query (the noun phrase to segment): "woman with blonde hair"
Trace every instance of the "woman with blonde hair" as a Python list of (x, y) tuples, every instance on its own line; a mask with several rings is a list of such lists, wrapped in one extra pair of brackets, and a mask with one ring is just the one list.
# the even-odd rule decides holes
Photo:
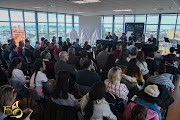
[(120, 82), (122, 78), (121, 73), (122, 72), (121, 68), (117, 67), (114, 67), (110, 69), (108, 73), (108, 80), (107, 78), (104, 82), (106, 86), (106, 92), (112, 93), (113, 94), (120, 98), (122, 98), (124, 101), (124, 103), (127, 103), (128, 99), (127, 95), (129, 94), (129, 91), (125, 84), (121, 83)]

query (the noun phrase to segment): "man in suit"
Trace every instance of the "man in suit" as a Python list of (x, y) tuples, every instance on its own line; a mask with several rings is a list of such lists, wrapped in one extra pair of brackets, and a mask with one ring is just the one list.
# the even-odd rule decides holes
[(125, 41), (127, 41), (127, 37), (125, 33), (122, 33), (122, 37), (121, 35), (120, 40)]
[(156, 45), (157, 41), (156, 38), (153, 37), (153, 34), (151, 34), (149, 39), (147, 40), (150, 42), (152, 42), (152, 44)]
[(108, 32), (108, 36), (107, 34), (106, 39), (112, 39), (112, 35), (111, 37), (110, 32)]

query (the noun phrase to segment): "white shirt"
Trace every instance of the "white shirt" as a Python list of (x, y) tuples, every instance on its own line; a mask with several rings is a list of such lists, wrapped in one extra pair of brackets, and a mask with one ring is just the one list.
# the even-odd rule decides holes
[(30, 80), (30, 87), (35, 87), (35, 85), (36, 83), (36, 87), (42, 87), (42, 82), (47, 82), (48, 80), (47, 76), (42, 72), (40, 71), (39, 70), (36, 76), (35, 80), (36, 82), (35, 83), (34, 85), (34, 81), (35, 73), (33, 74)]
[(22, 83), (26, 83), (26, 80), (23, 72), (21, 71), (23, 70), (17, 69), (13, 69), (11, 79), (13, 81), (20, 81)]
[(142, 63), (138, 61), (137, 64), (137, 65), (142, 72), (142, 75), (145, 75), (149, 72), (147, 63), (145, 62)]

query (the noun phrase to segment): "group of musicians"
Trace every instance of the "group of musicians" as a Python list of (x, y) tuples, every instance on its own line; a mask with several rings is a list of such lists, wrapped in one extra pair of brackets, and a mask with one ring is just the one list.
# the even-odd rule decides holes
[[(119, 39), (117, 35), (116, 37), (116, 34), (111, 35), (109, 31), (108, 34), (105, 39), (108, 39), (113, 41), (116, 42), (120, 39), (122, 41), (127, 41), (128, 40), (130, 42), (137, 42), (144, 43), (145, 41), (145, 35), (143, 34), (137, 39), (135, 35), (133, 34), (135, 33), (131, 33), (131, 35), (127, 40), (127, 37), (125, 33), (122, 33), (122, 35)], [(152, 44), (157, 45), (157, 39), (153, 37), (152, 33), (150, 36), (150, 38), (148, 38), (148, 42)]]

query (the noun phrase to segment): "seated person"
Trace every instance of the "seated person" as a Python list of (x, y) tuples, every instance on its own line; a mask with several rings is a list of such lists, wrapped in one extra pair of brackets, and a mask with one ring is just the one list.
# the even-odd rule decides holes
[(18, 50), (18, 49), (16, 45), (12, 45), (11, 47), (11, 51), (9, 55), (9, 60), (12, 61), (14, 59), (12, 58), (19, 57), (18, 52), (17, 54)]
[(76, 41), (75, 45), (76, 51), (81, 51), (81, 45), (79, 43), (79, 38), (77, 38)]
[(108, 34), (105, 39), (112, 39), (112, 37), (109, 31)]
[(141, 93), (137, 96), (139, 97), (136, 97), (134, 101), (135, 103), (143, 106), (147, 108), (155, 111), (156, 112), (157, 112), (159, 119), (160, 120), (162, 120), (162, 115), (160, 111), (160, 107), (156, 104), (157, 98), (159, 96), (160, 92), (157, 85), (149, 85), (143, 90), (145, 91), (141, 91)]
[(49, 85), (51, 85), (50, 82), (47, 77), (46, 74), (45, 74), (42, 72), (46, 70), (46, 66), (44, 62), (42, 61), (44, 60), (37, 60), (36, 62), (35, 60), (34, 67), (34, 71), (35, 71), (31, 77), (30, 82), (30, 88), (34, 89), (36, 90), (38, 95), (41, 97), (43, 97), (44, 93), (43, 95), (43, 87), (42, 89), (43, 85), (43, 81), (44, 82), (46, 83), (47, 81)]
[(136, 58), (138, 52), (138, 48), (137, 47), (133, 47), (130, 52), (129, 59), (130, 61), (132, 58)]
[(77, 72), (76, 79), (77, 84), (84, 86), (86, 86), (90, 87), (96, 82), (101, 80), (99, 75), (95, 72), (95, 69), (91, 60), (87, 58), (84, 62), (83, 64), (84, 68), (84, 69)]
[(88, 40), (87, 42), (86, 40), (83, 46), (83, 50), (90, 50), (91, 48), (92, 47), (88, 44)]
[(79, 69), (79, 59), (75, 54), (75, 48), (71, 47), (68, 49), (68, 51), (69, 57), (67, 63), (70, 64), (74, 65), (76, 69)]
[(150, 42), (155, 45), (157, 44), (157, 42), (156, 38), (153, 37), (153, 34), (151, 34), (149, 40), (148, 38), (148, 42)]
[(125, 33), (122, 33), (122, 37), (121, 35), (120, 40), (125, 41), (127, 41), (127, 37)]
[(102, 44), (98, 44), (96, 47), (95, 54), (96, 57), (99, 53), (100, 52), (104, 49), (103, 48)]
[(143, 81), (144, 79), (142, 73), (140, 69), (137, 65), (137, 60), (138, 59), (135, 58), (131, 59), (127, 67), (127, 68), (124, 69), (123, 74), (125, 74), (132, 77), (135, 77), (137, 81), (138, 80)]
[(118, 58), (120, 55), (122, 51), (122, 47), (118, 44), (116, 46), (116, 50), (112, 51), (112, 55), (116, 58)]
[(129, 51), (126, 49), (124, 49), (121, 54), (118, 58), (117, 60), (116, 58), (116, 65), (126, 67), (128, 66), (129, 62), (128, 63)]
[(61, 51), (60, 47), (59, 49), (59, 44), (54, 44), (54, 49), (53, 54), (56, 61), (60, 60), (59, 59), (59, 54)]
[(138, 41), (137, 40), (135, 36), (134, 37), (134, 33), (131, 33), (131, 35), (128, 40), (133, 43), (134, 42)]
[(143, 51), (139, 51), (137, 55), (137, 61), (138, 59), (137, 64), (137, 65), (140, 69), (142, 72), (143, 77), (146, 81), (149, 77), (151, 75), (149, 73), (148, 66), (145, 60), (144, 56), (144, 52)]
[(29, 58), (33, 61), (34, 60), (33, 55), (33, 51), (31, 47), (33, 46), (31, 46), (29, 41), (28, 40), (25, 44), (24, 50), (23, 51), (23, 55), (28, 58)]
[(114, 67), (110, 69), (108, 73), (108, 80), (107, 78), (104, 82), (106, 86), (106, 92), (109, 92), (117, 96), (118, 97), (123, 99), (125, 105), (128, 101), (128, 97), (127, 96), (129, 93), (129, 91), (125, 84), (121, 83), (120, 83), (122, 78), (121, 76), (121, 72), (122, 72), (121, 68), (117, 67)]
[(57, 74), (57, 81), (55, 89), (52, 97), (51, 98), (52, 101), (59, 105), (69, 106), (74, 107), (79, 107), (79, 103), (78, 101), (72, 94), (68, 93), (68, 87), (70, 76), (68, 72), (66, 71), (59, 71)]
[(68, 51), (69, 46), (68, 45), (66, 41), (64, 41), (62, 45), (62, 51)]
[(150, 109), (144, 107), (144, 106), (136, 104), (132, 102), (130, 102), (126, 107), (124, 112), (123, 115), (125, 119), (126, 120), (159, 120), (158, 114), (154, 111)]
[(177, 63), (179, 67), (180, 60), (176, 55), (175, 53), (174, 55), (175, 49), (176, 48), (172, 47), (170, 49), (170, 54), (166, 55), (165, 58), (166, 61), (169, 61), (169, 59), (173, 59), (174, 62), (178, 62)]
[(159, 69), (158, 67), (158, 71), (159, 75), (150, 76), (147, 80), (146, 82), (147, 84), (150, 83), (158, 84), (166, 86), (168, 89), (174, 89), (174, 87), (175, 87), (173, 83), (172, 84), (173, 76), (171, 74), (165, 73), (165, 65), (164, 64), (160, 64)]
[(118, 40), (118, 36), (116, 36), (115, 32), (112, 37), (112, 40), (115, 42), (119, 41)]
[(163, 57), (161, 53), (159, 52), (159, 48), (160, 47), (156, 46), (154, 48), (154, 58), (157, 59), (163, 59)]
[(116, 116), (113, 114), (108, 103), (105, 99), (106, 89), (105, 84), (103, 82), (99, 81), (100, 82), (95, 83), (92, 87), (90, 91), (90, 92), (83, 96), (83, 97), (80, 103), (82, 113), (84, 116), (85, 120), (103, 120), (103, 117), (107, 118), (109, 120), (117, 120)]
[(148, 67), (148, 68), (150, 75), (154, 75), (154, 74), (157, 70), (158, 66), (157, 66), (155, 61), (154, 58), (154, 53), (152, 52), (148, 52), (146, 60)]
[(54, 63), (50, 61), (51, 59), (51, 55), (49, 51), (48, 50), (44, 50), (46, 51), (41, 52), (41, 57), (42, 57), (44, 62), (46, 66), (46, 70), (44, 72), (48, 78), (49, 79), (54, 79), (55, 78), (54, 73)]

